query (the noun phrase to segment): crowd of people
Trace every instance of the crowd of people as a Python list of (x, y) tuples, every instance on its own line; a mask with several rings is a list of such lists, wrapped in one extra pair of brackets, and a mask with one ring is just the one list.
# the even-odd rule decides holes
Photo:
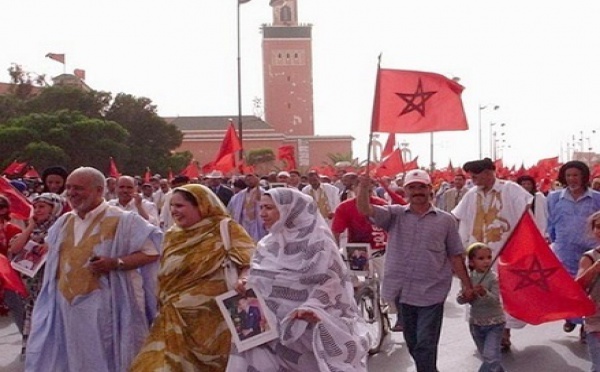
[[(468, 327), (482, 360), (481, 371), (502, 371), (502, 351), (511, 350), (511, 330), (527, 325), (503, 310), (493, 263), (523, 213), (530, 211), (538, 228), (568, 272), (600, 303), (597, 279), (600, 269), (600, 193), (594, 189), (589, 167), (583, 162), (571, 161), (561, 165), (554, 189), (547, 193), (538, 192), (536, 178), (525, 174), (513, 180), (497, 178), (494, 162), (487, 158), (467, 162), (447, 180), (433, 180), (427, 170), (410, 170), (396, 178), (377, 178), (342, 169), (332, 178), (311, 170), (303, 174), (296, 170), (228, 177), (216, 170), (197, 180), (180, 175), (170, 180), (157, 175), (145, 180), (138, 176), (105, 177), (99, 170), (85, 166), (69, 172), (60, 166), (45, 169), (40, 180), (11, 180), (11, 185), (33, 205), (29, 220), (14, 219), (9, 196), (0, 195), (0, 254), (14, 260), (25, 251), (43, 258), (41, 268), (32, 274), (20, 273), (28, 296), (0, 287), (1, 302), (9, 311), (23, 337), (23, 356), (26, 371), (107, 371), (280, 371), (366, 371), (370, 338), (353, 296), (358, 284), (340, 249), (348, 243), (369, 243), (368, 261), (382, 281), (381, 296), (398, 313), (394, 331), (401, 331), (418, 372), (437, 372), (437, 355), (445, 302), (454, 276), (462, 283), (458, 303), (469, 303)], [(278, 337), (241, 351), (216, 299), (233, 289), (241, 296), (235, 308), (243, 341), (264, 332), (266, 317), (246, 297), (248, 291), (261, 298), (275, 322)], [(580, 324), (581, 342), (587, 342), (593, 366), (600, 369), (600, 314), (582, 319), (565, 319), (563, 330), (570, 333)]]

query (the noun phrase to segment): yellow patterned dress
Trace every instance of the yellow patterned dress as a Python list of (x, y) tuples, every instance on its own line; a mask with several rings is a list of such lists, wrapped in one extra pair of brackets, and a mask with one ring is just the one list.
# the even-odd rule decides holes
[(230, 258), (239, 267), (248, 266), (256, 244), (240, 225), (232, 220), (228, 223), (231, 239), (231, 250), (227, 253), (223, 245), (219, 230), (219, 222), (228, 216), (224, 206), (208, 188), (200, 185), (186, 185), (181, 188), (192, 194), (198, 202), (202, 220), (189, 228), (183, 229), (175, 225), (166, 233), (158, 278), (159, 290), (160, 312), (152, 327), (145, 344), (132, 365), (132, 371), (224, 371), (227, 364), (231, 340), (229, 331), (214, 298), (228, 290), (222, 265), (228, 254)]

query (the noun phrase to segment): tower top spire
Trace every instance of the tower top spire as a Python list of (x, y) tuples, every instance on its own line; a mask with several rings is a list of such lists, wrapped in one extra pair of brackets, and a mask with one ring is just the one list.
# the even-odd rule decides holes
[(297, 7), (297, 0), (271, 0), (270, 5), (273, 9), (273, 26), (298, 26)]

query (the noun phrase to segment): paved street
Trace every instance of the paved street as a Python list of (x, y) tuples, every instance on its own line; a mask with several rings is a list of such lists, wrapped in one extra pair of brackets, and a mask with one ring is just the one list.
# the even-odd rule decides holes
[[(511, 352), (504, 355), (504, 365), (508, 372), (574, 372), (590, 370), (586, 347), (578, 342), (578, 330), (568, 334), (562, 331), (562, 321), (536, 326), (528, 326), (520, 330), (513, 331), (513, 347)], [(457, 288), (456, 281), (452, 293), (446, 304), (445, 315), (441, 340), (438, 366), (441, 372), (463, 372), (477, 371), (481, 362), (476, 355), (476, 351), (464, 319), (464, 308), (454, 302), (454, 294)], [(407, 352), (401, 333), (394, 333), (388, 350), (370, 358), (369, 363), (369, 371), (376, 372), (385, 371), (404, 372), (414, 372), (415, 368)], [(24, 370), (19, 358), (20, 348), (20, 336), (9, 318), (3, 316), (0, 320), (0, 372), (18, 372)]]

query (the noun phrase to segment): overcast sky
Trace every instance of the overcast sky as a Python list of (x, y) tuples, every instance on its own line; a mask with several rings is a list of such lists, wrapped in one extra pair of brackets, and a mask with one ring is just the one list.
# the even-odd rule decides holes
[[(504, 148), (497, 151), (507, 165), (531, 165), (541, 158), (560, 156), (565, 161), (574, 136), (578, 150), (583, 133), (584, 148), (600, 152), (600, 2), (591, 0), (566, 2), (533, 0), (524, 1), (448, 0), (413, 1), (395, 0), (298, 0), (299, 21), (313, 25), (313, 56), (316, 135), (342, 134), (355, 136), (354, 154), (362, 159), (366, 158), (377, 58), (382, 53), (382, 67), (437, 72), (450, 78), (458, 77), (464, 86), (463, 99), (470, 129), (464, 132), (434, 133), (434, 161), (444, 168), (450, 159), (455, 166), (479, 157), (479, 105), (488, 107), (481, 111), (483, 157), (490, 153), (490, 123), (500, 139), (505, 139)], [(152, 99), (162, 116), (237, 115), (237, 73), (236, 0), (119, 0), (92, 1), (58, 0), (1, 1), (0, 69), (6, 71), (14, 61), (28, 70), (54, 77), (64, 71), (61, 64), (44, 57), (49, 52), (66, 54), (66, 72), (79, 68), (86, 71), (88, 84), (95, 89), (116, 93), (123, 92)], [(273, 21), (269, 0), (253, 0), (241, 6), (243, 114), (253, 114), (253, 98), (263, 98), (260, 24)], [(406, 141), (422, 167), (430, 163), (430, 138), (428, 134), (397, 134), (398, 141)], [(0, 81), (9, 82), (8, 72), (0, 73)]]

